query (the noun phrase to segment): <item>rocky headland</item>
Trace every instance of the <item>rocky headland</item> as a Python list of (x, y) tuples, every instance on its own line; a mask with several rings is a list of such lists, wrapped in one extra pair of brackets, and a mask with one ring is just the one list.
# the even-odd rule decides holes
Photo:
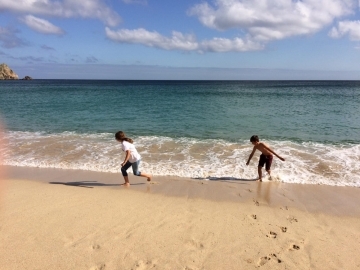
[[(9, 66), (4, 63), (2, 64), (0, 64), (0, 80), (18, 80), (19, 78), (19, 77)], [(32, 77), (28, 76), (26, 76), (21, 80), (32, 80)]]
[(18, 79), (18, 75), (11, 69), (7, 65), (3, 63), (4, 64), (0, 64), (0, 80), (16, 80)]

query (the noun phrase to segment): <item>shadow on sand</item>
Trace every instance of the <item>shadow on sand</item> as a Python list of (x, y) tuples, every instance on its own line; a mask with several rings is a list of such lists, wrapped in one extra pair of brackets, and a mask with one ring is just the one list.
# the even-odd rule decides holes
[[(121, 186), (121, 184), (110, 184), (100, 183), (96, 181), (80, 181), (76, 182), (49, 182), (49, 184), (58, 184), (70, 186), (74, 186), (88, 188), (92, 188), (98, 186)], [(145, 183), (133, 183), (135, 184), (130, 184), (133, 185), (142, 185)]]
[(254, 181), (258, 180), (257, 178), (251, 179), (240, 178), (230, 177), (209, 177), (211, 176), (204, 178), (199, 177), (195, 178), (192, 179), (203, 180), (220, 181)]

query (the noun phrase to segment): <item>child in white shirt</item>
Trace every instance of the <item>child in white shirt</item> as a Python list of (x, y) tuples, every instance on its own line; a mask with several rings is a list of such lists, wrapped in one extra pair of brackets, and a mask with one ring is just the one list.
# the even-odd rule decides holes
[(118, 131), (115, 135), (116, 140), (122, 144), (122, 150), (127, 153), (124, 160), (121, 164), (121, 170), (125, 181), (124, 186), (129, 186), (130, 185), (127, 172), (127, 169), (131, 166), (133, 170), (133, 174), (137, 176), (146, 177), (147, 181), (151, 181), (152, 176), (149, 174), (144, 173), (139, 171), (139, 165), (141, 160), (141, 156), (140, 155), (133, 144), (133, 140), (129, 138), (127, 138), (124, 132), (120, 131)]

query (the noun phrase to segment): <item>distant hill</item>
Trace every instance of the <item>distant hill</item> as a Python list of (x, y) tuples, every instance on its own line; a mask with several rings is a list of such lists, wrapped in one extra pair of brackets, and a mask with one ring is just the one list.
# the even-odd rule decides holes
[(3, 63), (4, 64), (0, 64), (0, 80), (16, 80), (18, 79), (18, 75), (11, 69), (5, 64)]

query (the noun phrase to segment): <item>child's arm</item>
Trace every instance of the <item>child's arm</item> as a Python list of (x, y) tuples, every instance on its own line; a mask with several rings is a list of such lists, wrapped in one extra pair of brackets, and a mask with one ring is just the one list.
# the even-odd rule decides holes
[(285, 159), (280, 156), (274, 152), (274, 151), (264, 144), (263, 143), (264, 148), (265, 148), (270, 152), (272, 153), (280, 159), (280, 160), (285, 161)]
[(249, 163), (254, 154), (256, 150), (255, 145), (250, 155), (246, 164), (247, 165), (249, 165)]
[(130, 150), (128, 150), (127, 149), (125, 158), (122, 164), (120, 165), (123, 166), (126, 164), (130, 157)]

